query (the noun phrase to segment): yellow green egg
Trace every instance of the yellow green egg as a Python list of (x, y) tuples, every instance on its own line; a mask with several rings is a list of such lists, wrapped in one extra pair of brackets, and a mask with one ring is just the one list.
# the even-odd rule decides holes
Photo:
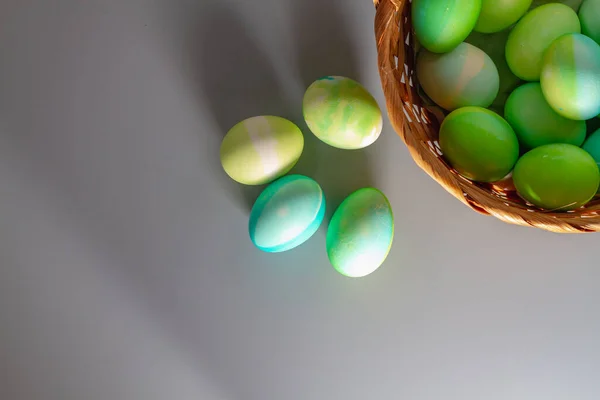
[(515, 23), (527, 12), (531, 5), (532, 0), (482, 0), (482, 8), (476, 25), (474, 30), (483, 33), (492, 33), (502, 31)]
[(530, 149), (540, 146), (553, 143), (568, 143), (579, 147), (584, 142), (586, 135), (586, 123), (565, 118), (554, 111), (544, 97), (540, 83), (532, 82), (518, 87), (509, 97), (505, 106), (505, 118), (513, 128), (523, 148)]
[(541, 77), (541, 87), (545, 97), (552, 108), (559, 114), (567, 118), (575, 120), (585, 120), (595, 117), (600, 111), (600, 46), (590, 38), (581, 34), (567, 34), (554, 41), (544, 56)]
[(436, 104), (449, 111), (466, 106), (477, 106), (486, 107), (490, 106), (498, 94), (499, 88), (499, 76), (497, 68), (491, 58), (480, 49), (468, 43), (462, 43), (449, 53), (437, 54), (424, 49), (419, 52), (416, 65), (418, 80), (423, 90)]
[[(578, 12), (583, 1), (584, 0), (561, 0), (560, 3), (566, 5), (571, 8), (576, 12)], [(532, 4), (531, 5), (531, 9), (550, 3), (556, 3), (559, 1), (555, 0), (533, 0)]]
[(303, 115), (308, 126), (314, 135), (324, 142), (334, 147), (342, 149), (358, 149), (366, 147), (375, 142), (382, 132), (383, 120), (381, 111), (375, 99), (362, 85), (351, 79), (339, 76), (328, 76), (320, 79), (311, 84), (306, 91), (303, 101)]
[(585, 0), (581, 6), (579, 10), (579, 16), (581, 24), (582, 32), (585, 35), (593, 39), (595, 42), (600, 44), (600, 0)]
[(594, 158), (587, 152), (578, 147), (568, 144), (550, 144), (535, 148), (521, 157), (515, 166), (513, 173), (513, 180), (519, 195), (531, 203), (543, 209), (551, 211), (566, 211), (575, 209), (584, 205), (592, 199), (596, 193), (600, 183), (600, 172)]
[(234, 180), (245, 185), (259, 185), (268, 183), (284, 175), (292, 169), (299, 159), (304, 147), (304, 138), (302, 133), (296, 125), (284, 118), (273, 116), (257, 116), (242, 121), (229, 130), (222, 142), (220, 150), (220, 158), (224, 171)]
[(506, 44), (506, 60), (513, 73), (521, 79), (529, 81), (536, 81), (540, 79), (543, 56), (554, 40), (565, 34), (581, 32), (581, 26), (577, 15), (573, 9), (563, 4), (557, 3), (550, 3), (534, 9), (521, 18), (511, 31)]
[(492, 111), (479, 107), (464, 107), (454, 111), (445, 118), (440, 128), (439, 141), (444, 157), (460, 174), (471, 180), (482, 182), (494, 182), (503, 179), (512, 169), (519, 155), (519, 145), (517, 137), (509, 124), (501, 117)]
[(423, 47), (434, 53), (444, 53), (452, 50), (462, 42), (471, 32), (475, 26), (481, 10), (481, 0), (412, 0), (412, 22), (415, 32), (417, 38)]

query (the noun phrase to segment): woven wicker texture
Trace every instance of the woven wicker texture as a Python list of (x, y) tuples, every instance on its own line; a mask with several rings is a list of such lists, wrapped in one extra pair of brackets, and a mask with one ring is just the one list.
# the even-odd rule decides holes
[(375, 31), (378, 53), (378, 65), (388, 113), (393, 126), (408, 148), (415, 162), (450, 193), (472, 209), (483, 214), (490, 215), (508, 223), (526, 226), (531, 226), (558, 233), (579, 233), (600, 231), (600, 198), (597, 197), (583, 208), (567, 212), (553, 212), (541, 210), (526, 202), (518, 196), (511, 184), (482, 184), (472, 182), (462, 177), (445, 162), (438, 144), (438, 137), (440, 122), (443, 117), (443, 112), (420, 96), (418, 83), (415, 73), (415, 51), (416, 45), (411, 23), (410, 11), (411, 3), (407, 0), (373, 0), (377, 9), (375, 21)]

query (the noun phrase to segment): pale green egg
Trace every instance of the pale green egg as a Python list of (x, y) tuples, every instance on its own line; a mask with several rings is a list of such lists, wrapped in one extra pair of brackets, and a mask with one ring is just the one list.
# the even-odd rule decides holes
[(297, 162), (302, 153), (304, 145), (304, 138), (302, 133), (296, 125), (286, 119), (274, 116), (260, 116), (247, 119), (237, 124), (227, 133), (222, 142), (220, 152), (220, 158), (224, 171), (234, 180), (245, 185), (259, 185), (271, 182), (289, 172)]
[(491, 58), (480, 49), (468, 43), (462, 43), (448, 53), (438, 54), (422, 49), (417, 58), (417, 76), (420, 84), (424, 91), (436, 104), (449, 111), (466, 106), (476, 106), (487, 107), (491, 105), (499, 92), (499, 76), (497, 68)]
[(575, 120), (585, 120), (595, 117), (600, 111), (600, 46), (590, 38), (581, 34), (567, 34), (554, 41), (544, 56), (540, 83), (545, 97), (553, 109), (559, 114), (567, 118)]
[(306, 91), (303, 101), (303, 115), (310, 130), (322, 141), (334, 147), (342, 149), (360, 149), (370, 145), (381, 135), (383, 123), (382, 113), (375, 99), (362, 85), (351, 79), (338, 76), (328, 76), (315, 81)]
[(551, 3), (536, 8), (526, 14), (515, 26), (510, 33), (506, 46), (506, 60), (513, 73), (521, 79), (529, 81), (536, 81), (540, 79), (543, 55), (555, 39), (567, 33), (580, 33), (581, 29), (580, 23), (577, 15), (573, 9), (563, 4), (557, 3)]
[(483, 33), (492, 33), (501, 31), (516, 23), (528, 10), (533, 0), (482, 0), (482, 8), (476, 25), (474, 30)]
[(326, 243), (329, 260), (335, 269), (340, 273), (349, 277), (362, 277), (370, 274), (379, 268), (387, 257), (392, 245), (394, 234), (394, 219), (391, 206), (385, 195), (379, 190), (372, 188), (363, 188), (353, 193), (344, 200), (335, 212), (329, 225)]
[(585, 36), (586, 35), (591, 38), (595, 41), (600, 44), (600, 0), (585, 0), (581, 6), (579, 13), (579, 17), (581, 22), (582, 32)]

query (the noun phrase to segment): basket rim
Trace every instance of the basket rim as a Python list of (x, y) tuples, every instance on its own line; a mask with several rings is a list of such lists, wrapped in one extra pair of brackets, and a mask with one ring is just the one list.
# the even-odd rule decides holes
[(425, 105), (417, 93), (418, 81), (414, 73), (414, 55), (414, 33), (410, 24), (410, 0), (372, 0), (376, 8), (375, 23), (375, 34), (378, 57), (378, 67), (381, 83), (385, 98), (388, 115), (394, 129), (403, 140), (416, 164), (447, 191), (464, 204), (482, 214), (491, 215), (507, 223), (538, 228), (548, 231), (560, 233), (587, 233), (600, 231), (600, 200), (596, 200), (582, 208), (566, 212), (555, 212), (542, 210), (521, 200), (508, 197), (487, 185), (475, 183), (461, 176), (443, 160), (439, 146), (424, 132), (428, 129), (439, 129), (438, 113)]

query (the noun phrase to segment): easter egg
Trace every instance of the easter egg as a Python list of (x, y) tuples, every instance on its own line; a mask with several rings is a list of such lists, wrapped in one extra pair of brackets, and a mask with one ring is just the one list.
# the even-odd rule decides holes
[(595, 117), (600, 111), (600, 46), (589, 37), (579, 34), (567, 34), (554, 41), (544, 56), (541, 78), (541, 87), (546, 100), (555, 111), (566, 118), (577, 120), (585, 120)]
[(568, 119), (555, 112), (545, 99), (540, 84), (536, 82), (531, 82), (516, 89), (507, 100), (505, 107), (505, 118), (513, 128), (523, 148), (530, 149), (543, 145), (554, 143), (566, 143), (578, 146), (582, 144), (586, 136), (586, 125), (584, 121), (577, 121)]
[(543, 209), (554, 211), (567, 211), (581, 207), (594, 197), (600, 184), (600, 172), (596, 163), (590, 154), (578, 147), (568, 144), (550, 144), (535, 148), (521, 157), (515, 166), (513, 173), (513, 179), (519, 195), (531, 203)]
[(364, 188), (356, 191), (346, 198), (336, 210), (329, 225), (326, 242), (328, 256), (331, 263), (336, 270), (343, 275), (350, 277), (362, 277), (370, 274), (380, 267), (388, 255), (393, 241), (394, 231), (394, 218), (390, 203), (384, 194), (375, 188)]
[[(578, 12), (583, 1), (584, 0), (561, 0), (560, 3), (566, 5), (571, 8), (576, 12)], [(556, 3), (559, 1), (555, 0), (533, 0), (531, 7), (531, 9), (536, 8), (542, 5), (550, 3)]]
[(371, 145), (381, 134), (383, 124), (382, 113), (376, 101), (370, 93), (356, 81), (348, 78), (337, 76), (328, 76), (318, 80), (311, 84), (304, 95), (303, 104), (303, 112), (305, 120), (310, 130), (322, 141), (334, 147), (342, 149), (359, 149)]
[(481, 0), (449, 0), (442, 2), (438, 0), (413, 0), (412, 5), (412, 22), (416, 36), (422, 46), (434, 53), (444, 53), (452, 50), (462, 42), (471, 32), (475, 26), (481, 10)]
[(258, 197), (251, 211), (249, 223), (249, 232), (251, 240), (256, 247), (263, 251), (272, 253), (285, 251), (295, 248), (310, 238), (318, 229), (324, 217), (326, 205), (323, 191), (317, 182), (310, 178), (300, 175), (288, 175), (270, 184)]
[(596, 43), (600, 44), (600, 0), (585, 0), (581, 6), (578, 14), (580, 19), (582, 32), (585, 35), (593, 39)]
[(528, 10), (533, 0), (482, 0), (482, 6), (480, 14), (474, 30), (478, 32), (487, 33), (491, 33), (498, 32), (507, 28), (517, 22)]
[(222, 142), (220, 150), (220, 157), (223, 169), (234, 180), (245, 185), (259, 185), (268, 183), (284, 175), (292, 169), (299, 159), (304, 147), (304, 138), (302, 133), (296, 125), (286, 119), (274, 116), (260, 116), (247, 119), (237, 124), (227, 133)]
[(465, 107), (454, 111), (447, 116), (440, 127), (439, 138), (440, 147), (447, 161), (462, 175), (471, 180), (482, 182), (493, 182), (503, 179), (512, 169), (519, 155), (519, 146), (517, 137), (509, 124), (501, 117), (492, 111), (479, 107)]
[(600, 168), (600, 129), (598, 129), (588, 137), (584, 144), (582, 148), (590, 154), (594, 159)]
[(467, 43), (461, 43), (453, 50), (447, 53), (439, 54), (424, 50), (418, 54), (416, 66), (418, 80), (425, 93), (439, 106), (450, 111), (466, 106), (475, 106), (488, 107), (497, 96), (499, 88), (499, 79), (498, 70), (489, 56), (477, 47)]
[(533, 81), (539, 80), (542, 66), (542, 58), (545, 52), (555, 39), (567, 33), (580, 33), (581, 29), (578, 17), (573, 9), (563, 4), (557, 3), (550, 3), (534, 9), (526, 14), (514, 27), (509, 35), (506, 46), (506, 59), (510, 68), (515, 75), (524, 80)]

